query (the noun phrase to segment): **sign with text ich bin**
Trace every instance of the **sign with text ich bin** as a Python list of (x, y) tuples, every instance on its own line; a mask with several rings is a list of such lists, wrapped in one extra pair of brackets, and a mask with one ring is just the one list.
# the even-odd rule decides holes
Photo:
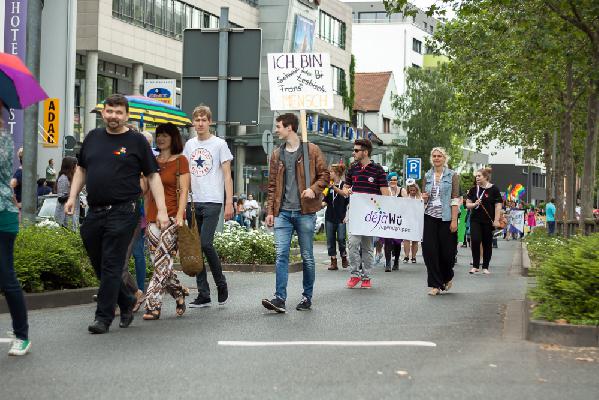
[(59, 143), (59, 119), (60, 115), (59, 100), (58, 98), (49, 98), (44, 101), (44, 122), (43, 126), (44, 130), (43, 135), (43, 143), (44, 147), (57, 147)]
[(270, 95), (270, 104), (271, 110), (303, 110), (334, 109), (332, 83), (332, 72), (330, 62), (330, 55), (326, 53), (269, 53), (267, 57), (268, 61), (268, 71)]
[(167, 104), (175, 106), (176, 104), (176, 79), (144, 79), (144, 92), (145, 96), (154, 100)]
[(421, 179), (422, 161), (420, 158), (407, 158), (406, 161), (406, 179), (412, 179), (419, 180)]

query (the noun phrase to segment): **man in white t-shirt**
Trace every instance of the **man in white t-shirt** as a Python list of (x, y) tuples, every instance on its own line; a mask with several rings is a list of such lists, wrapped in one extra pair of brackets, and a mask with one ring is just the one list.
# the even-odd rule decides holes
[[(197, 136), (188, 140), (183, 151), (190, 163), (191, 188), (197, 223), (201, 238), (201, 247), (209, 265), (217, 288), (218, 296), (218, 303), (222, 305), (226, 303), (228, 296), (227, 282), (223, 274), (219, 257), (213, 245), (215, 231), (219, 221), (221, 209), (224, 201), (224, 211), (225, 221), (233, 218), (233, 184), (231, 174), (231, 161), (233, 157), (225, 140), (210, 133), (210, 127), (212, 116), (210, 108), (206, 106), (200, 105), (194, 109), (192, 117)], [(211, 301), (206, 269), (196, 276), (198, 291), (198, 297), (188, 305), (192, 308), (210, 307)], [(188, 218), (191, 218), (191, 212), (188, 212)]]
[(257, 223), (256, 225), (257, 220), (258, 212), (260, 208), (257, 201), (254, 199), (252, 194), (248, 194), (248, 198), (244, 203), (244, 209), (247, 213), (247, 217), (250, 219), (252, 228), (257, 228)]

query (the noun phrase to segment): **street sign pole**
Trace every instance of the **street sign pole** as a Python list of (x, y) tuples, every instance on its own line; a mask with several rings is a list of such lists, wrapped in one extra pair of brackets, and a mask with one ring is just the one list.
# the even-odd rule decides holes
[(228, 21), (229, 11), (229, 7), (221, 7), (219, 25), (219, 51), (218, 82), (218, 101), (217, 130), (217, 136), (224, 139), (226, 135), (227, 109), (227, 96), (228, 92), (227, 88), (228, 78), (228, 54), (229, 50), (228, 41), (229, 19)]
[(300, 122), (302, 143), (304, 156), (304, 166), (305, 180), (306, 190), (310, 187), (311, 178), (310, 177), (310, 171), (309, 164), (310, 166), (309, 153), (307, 134), (307, 122), (306, 109), (301, 109), (300, 112)]

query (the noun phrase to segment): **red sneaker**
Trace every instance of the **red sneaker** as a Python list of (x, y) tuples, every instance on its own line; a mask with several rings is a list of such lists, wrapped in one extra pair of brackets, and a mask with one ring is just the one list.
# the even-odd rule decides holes
[(361, 284), (361, 288), (367, 289), (371, 289), (372, 288), (371, 284), (371, 280), (369, 279), (364, 279)]
[(347, 281), (347, 287), (351, 289), (355, 287), (361, 280), (361, 278), (353, 276)]

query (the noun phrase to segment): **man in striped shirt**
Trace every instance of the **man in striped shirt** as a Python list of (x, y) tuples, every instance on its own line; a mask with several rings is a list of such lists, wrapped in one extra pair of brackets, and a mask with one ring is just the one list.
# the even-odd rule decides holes
[[(390, 195), (386, 178), (386, 174), (381, 166), (370, 159), (372, 151), (372, 145), (369, 139), (359, 139), (354, 142), (353, 155), (355, 162), (351, 165), (346, 177), (344, 192), (346, 197), (354, 193), (361, 193), (381, 195)], [(347, 283), (347, 288), (353, 288), (361, 281), (361, 288), (371, 288), (371, 281), (370, 274), (374, 263), (373, 244), (373, 238), (369, 236), (355, 235), (349, 234), (349, 253), (350, 271), (351, 275)], [(360, 272), (359, 267), (362, 263), (362, 271)]]

